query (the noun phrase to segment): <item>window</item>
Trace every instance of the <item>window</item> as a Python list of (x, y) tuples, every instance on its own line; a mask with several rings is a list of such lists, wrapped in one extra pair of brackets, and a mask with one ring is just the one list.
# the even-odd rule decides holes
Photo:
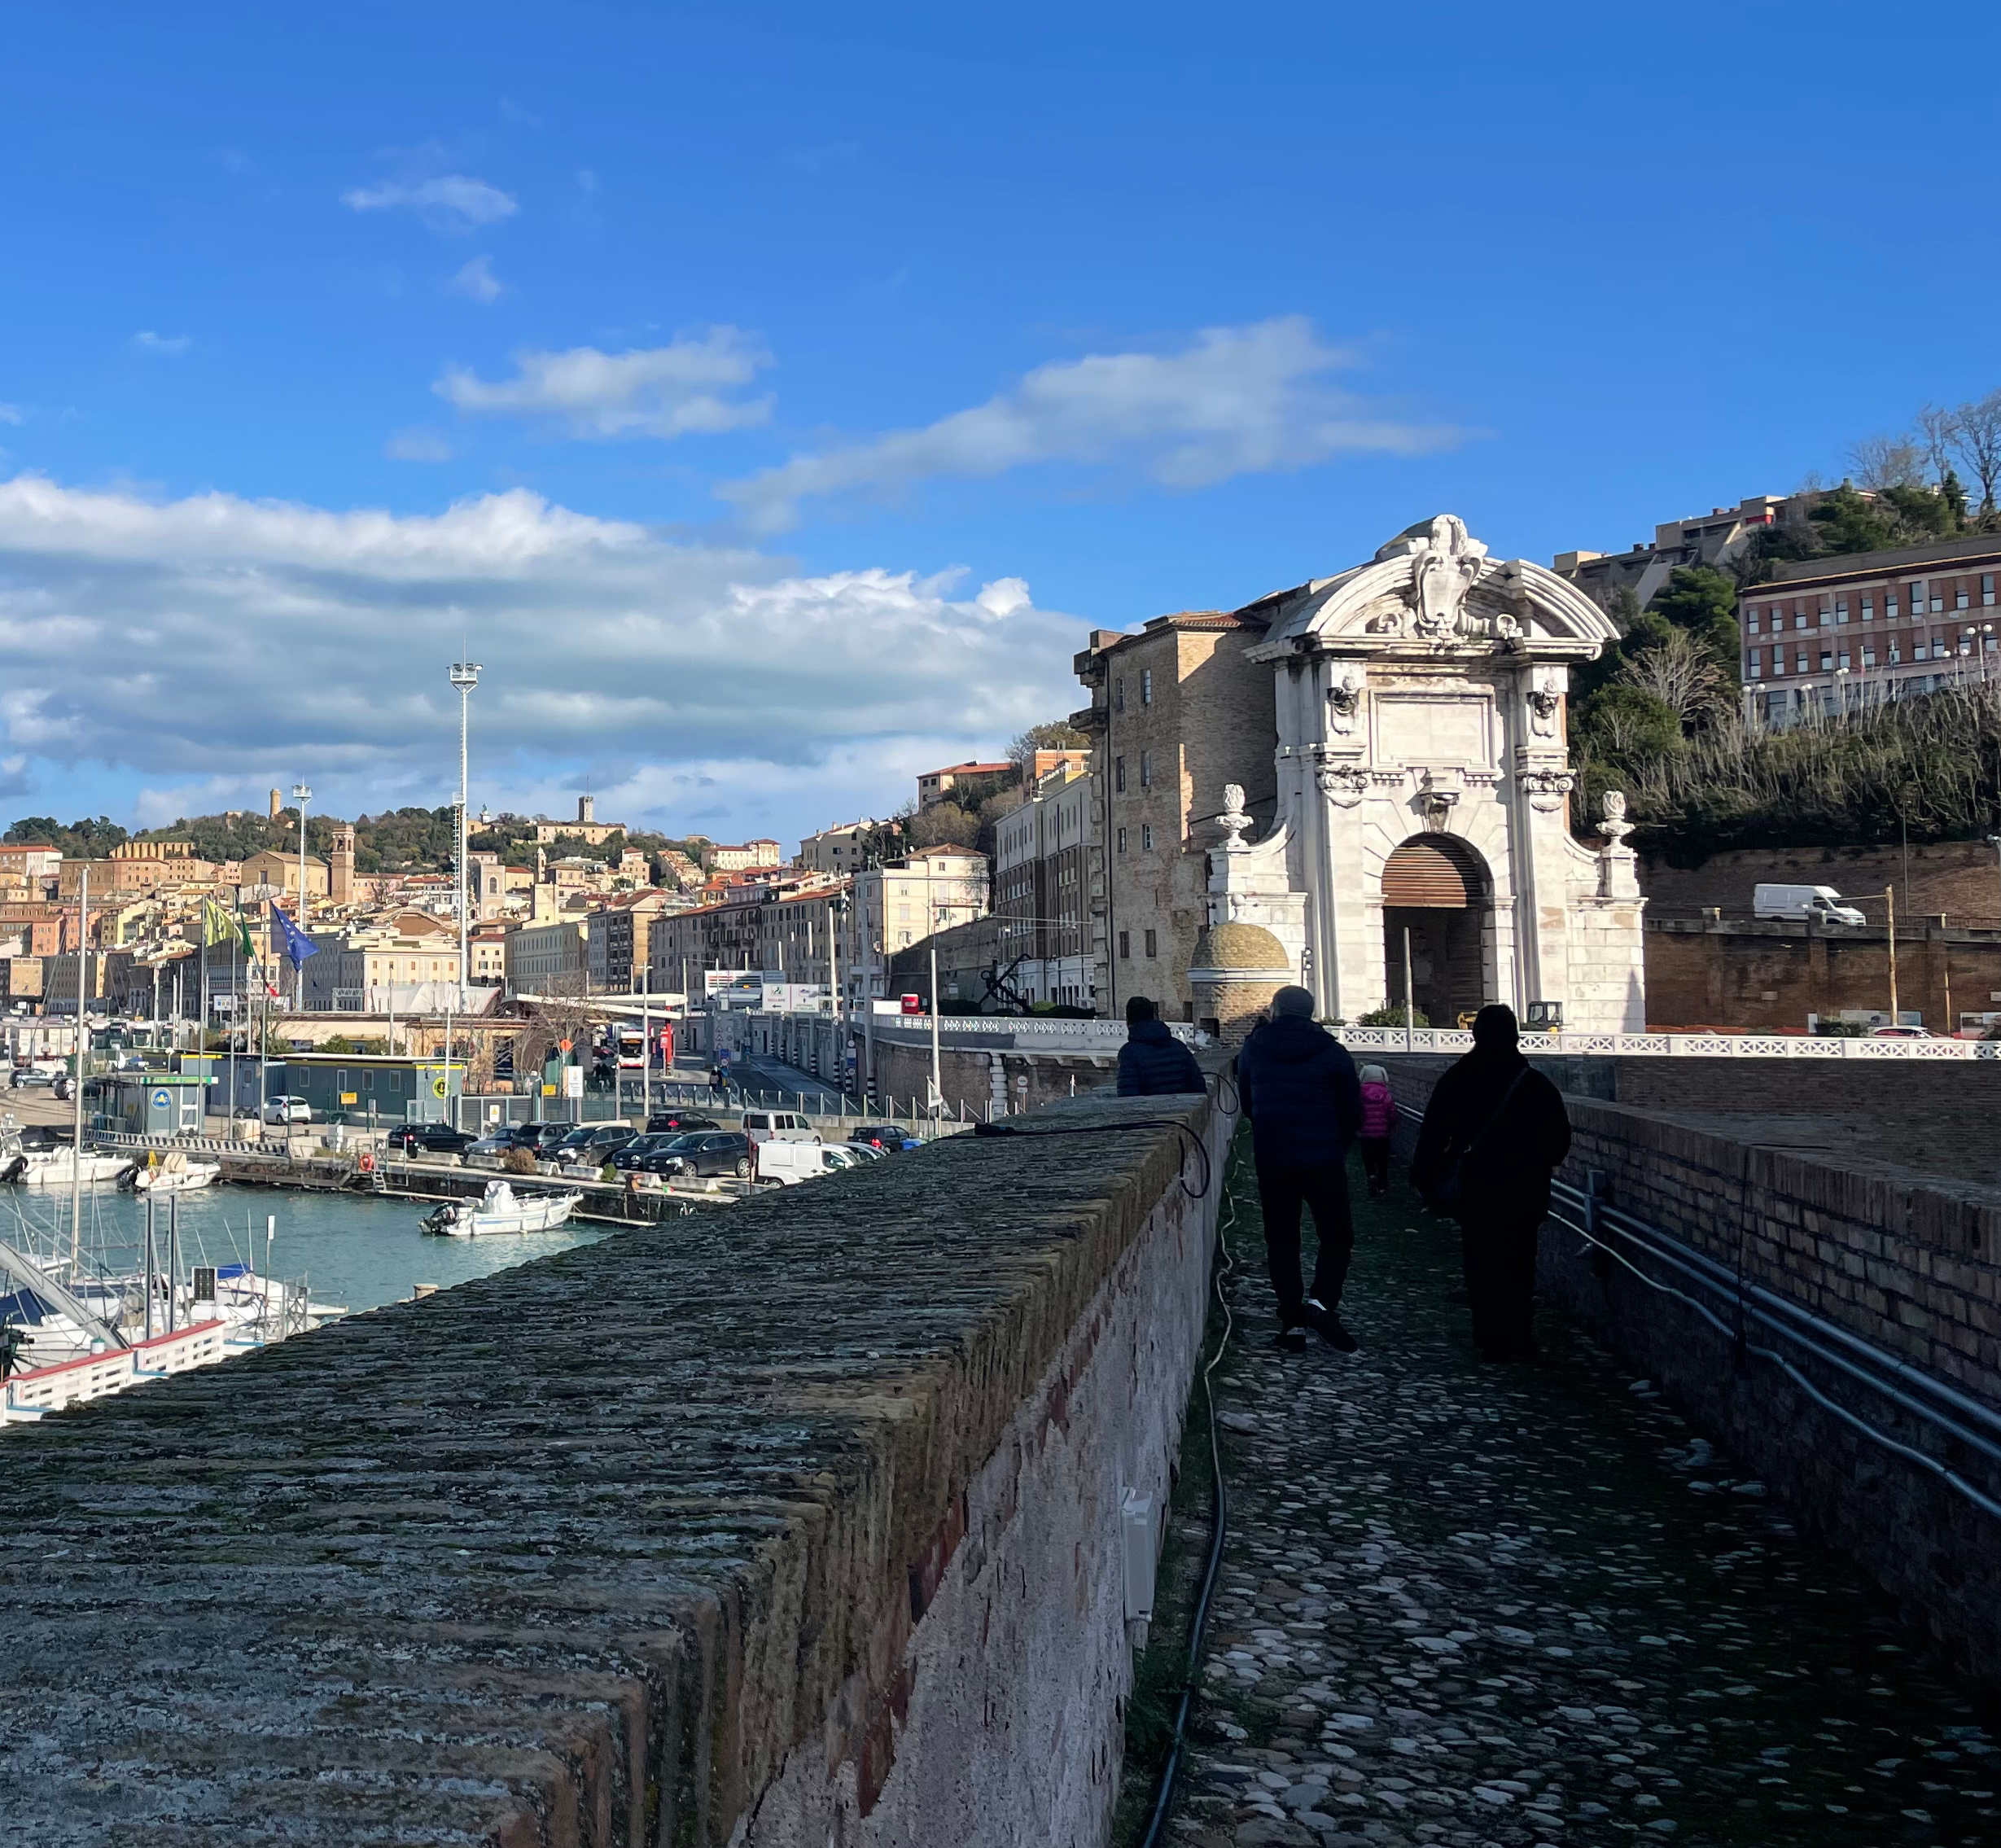
[(1835, 620), (1837, 626), (1846, 624), (1850, 621), (1850, 608), (1848, 602), (1846, 598), (1837, 599), (1835, 606)]
[(1832, 607), (1824, 604), (1819, 609), (1817, 614), (1818, 626), (1823, 627), (1830, 626), (1833, 620), (1833, 612)]
[(1121, 959), (1129, 960), (1131, 956), (1130, 934), (1129, 931), (1121, 931), (1118, 933), (1119, 941), (1119, 952)]
[(1803, 676), (1809, 672), (1809, 658), (1803, 651), (1797, 655), (1795, 672)]
[(1140, 754), (1140, 784), (1142, 790), (1152, 787), (1150, 751), (1144, 751)]
[(1114, 680), (1113, 705), (1115, 712), (1123, 712), (1125, 707), (1123, 677)]
[(1158, 952), (1156, 930), (1148, 928), (1144, 933), (1144, 954), (1149, 958), (1155, 957)]
[(1127, 830), (1122, 825), (1116, 831), (1116, 852), (1120, 855), (1126, 854), (1127, 843)]
[(1749, 676), (1753, 678), (1762, 677), (1762, 650), (1754, 648), (1749, 651)]
[(1120, 756), (1114, 759), (1114, 789), (1117, 793), (1124, 793), (1126, 787), (1126, 765), (1124, 758)]
[(1957, 610), (1965, 610), (1970, 607), (1970, 597), (1968, 590), (1963, 587), (1955, 587), (1954, 607)]
[(1926, 643), (1921, 635), (1914, 637), (1911, 658), (1916, 662), (1928, 659), (1928, 650)]
[(1819, 669), (1823, 672), (1830, 671), (1833, 666), (1833, 656), (1830, 651), (1822, 650), (1819, 655)]
[(1793, 619), (1793, 626), (1796, 630), (1806, 628), (1806, 618), (1803, 611), (1796, 610)]
[(1994, 577), (1991, 573), (1981, 576), (1981, 600), (1983, 607), (1993, 606), (1995, 602), (1995, 591)]
[(1862, 664), (1865, 669), (1872, 668), (1877, 665), (1876, 651), (1872, 644), (1865, 643), (1862, 650)]
[(1860, 620), (1865, 623), (1872, 620), (1874, 616), (1874, 600), (1872, 595), (1865, 593), (1860, 599)]
[(1154, 848), (1154, 830), (1151, 824), (1142, 825), (1142, 851), (1150, 852)]
[(1842, 650), (1837, 652), (1836, 663), (1837, 668), (1841, 671), (1848, 671), (1850, 667), (1850, 655), (1849, 650)]
[(1142, 670), (1141, 677), (1141, 705), (1150, 705), (1153, 702), (1153, 677), (1151, 669)]
[(1749, 632), (1754, 634), (1760, 633), (1761, 611), (1754, 609), (1749, 611), (1748, 616), (1748, 624)]
[(1894, 620), (1899, 613), (1899, 601), (1894, 591), (1886, 590), (1885, 597), (1885, 620)]

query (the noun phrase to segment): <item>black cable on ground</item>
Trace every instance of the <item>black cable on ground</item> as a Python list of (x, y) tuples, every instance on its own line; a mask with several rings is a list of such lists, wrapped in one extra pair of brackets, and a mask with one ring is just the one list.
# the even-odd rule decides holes
[(1212, 1465), (1213, 1497), (1210, 1550), (1191, 1627), (1182, 1685), (1166, 1760), (1159, 1776), (1154, 1804), (1139, 1848), (1158, 1848), (1172, 1814), (1187, 1726), (1199, 1688), (1202, 1647), (1209, 1611), (1224, 1550), (1228, 1529), (1228, 1495), (1222, 1465), (1212, 1376), (1227, 1347), (1234, 1325), (1225, 1286), (1235, 1265), (1224, 1230), (1234, 1217), (1234, 1198), (1226, 1189), (1218, 1227), (1219, 1257), (1213, 1282), (1216, 1299), (1224, 1313), (1224, 1329), (1215, 1354), (1202, 1368)]

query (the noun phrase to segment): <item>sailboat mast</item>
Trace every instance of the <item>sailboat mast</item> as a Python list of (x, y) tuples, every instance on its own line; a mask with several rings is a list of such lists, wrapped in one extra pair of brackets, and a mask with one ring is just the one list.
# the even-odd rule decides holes
[(87, 941), (89, 864), (86, 859), (81, 867), (79, 896), (77, 965), (73, 1067), (72, 1206), (71, 1280), (73, 1284), (80, 1281), (83, 1106), (85, 1079), (85, 1025), (84, 998)]

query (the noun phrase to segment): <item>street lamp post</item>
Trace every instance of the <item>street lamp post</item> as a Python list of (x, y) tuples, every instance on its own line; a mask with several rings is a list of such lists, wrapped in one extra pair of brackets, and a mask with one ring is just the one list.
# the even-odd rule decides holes
[(460, 782), (457, 810), (457, 851), (459, 949), (458, 982), (461, 1008), (466, 1004), (466, 968), (469, 951), (467, 858), (468, 750), (469, 694), (477, 684), (480, 665), (461, 661), (451, 666), (449, 681), (461, 698)]
[[(303, 781), (295, 784), (291, 793), (300, 811), (300, 880), (297, 916), (299, 929), (303, 935), (308, 926), (307, 854), (307, 830), (306, 806), (313, 793)], [(299, 961), (295, 970), (295, 1012), (303, 1012), (303, 961)]]

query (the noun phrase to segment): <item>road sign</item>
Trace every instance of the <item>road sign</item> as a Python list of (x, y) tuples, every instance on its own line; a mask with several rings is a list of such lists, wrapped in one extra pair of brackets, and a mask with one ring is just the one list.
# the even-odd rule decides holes
[(448, 1091), (447, 1079), (442, 1075), (432, 1080), (432, 1088), (435, 1097), (442, 1100), (447, 1096)]
[(585, 1074), (581, 1066), (571, 1066), (564, 1068), (564, 1094), (566, 1097), (576, 1099), (583, 1097)]

